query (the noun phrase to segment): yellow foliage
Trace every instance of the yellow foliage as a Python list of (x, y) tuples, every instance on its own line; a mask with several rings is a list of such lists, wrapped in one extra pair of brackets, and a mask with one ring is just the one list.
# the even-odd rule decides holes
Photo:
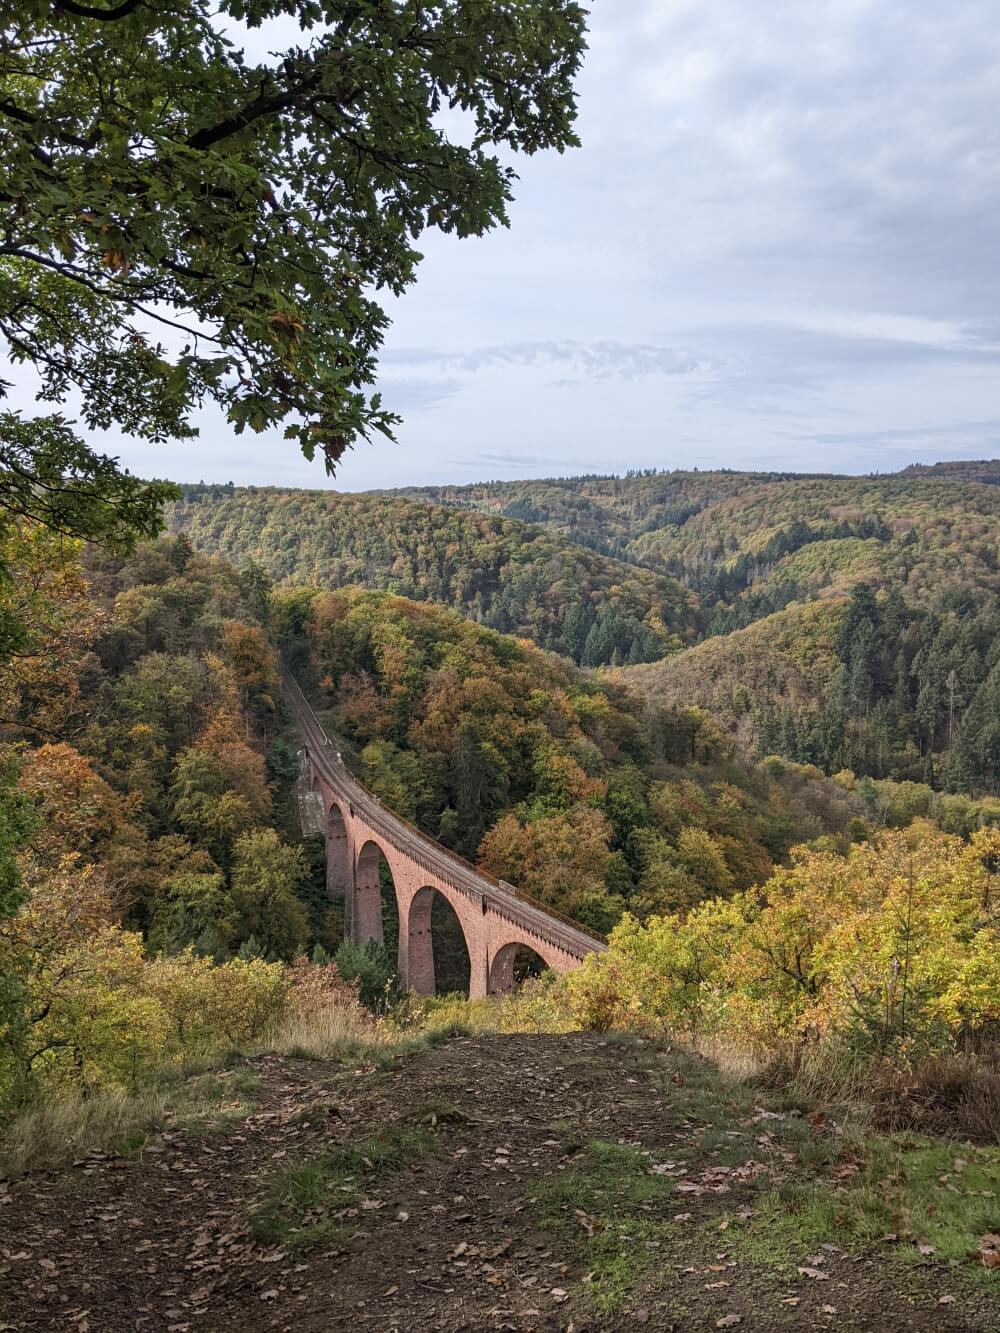
[(718, 899), (701, 904), (686, 916), (653, 917), (645, 926), (627, 916), (612, 934), (607, 954), (592, 956), (566, 983), (578, 1019), (590, 1027), (670, 1028), (696, 1035), (713, 1030), (745, 1044), (768, 1048), (792, 1041), (835, 1039), (869, 1051), (897, 1050), (908, 1053), (947, 1048), (962, 1036), (1000, 1018), (1000, 832), (981, 829), (967, 843), (919, 820), (908, 829), (885, 833), (877, 842), (853, 846), (846, 856), (804, 847), (795, 850), (790, 867), (777, 870), (764, 885), (726, 901)]

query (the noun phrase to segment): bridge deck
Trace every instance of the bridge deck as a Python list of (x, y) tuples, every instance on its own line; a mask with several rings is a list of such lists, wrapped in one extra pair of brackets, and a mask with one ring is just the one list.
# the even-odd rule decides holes
[(605, 938), (531, 898), (460, 857), (387, 808), (377, 796), (352, 775), (342, 761), (336, 743), (327, 735), (294, 677), (283, 665), (281, 671), (287, 701), (306, 746), (311, 763), (333, 793), (385, 840), (477, 903), (488, 901), (490, 909), (525, 930), (578, 957), (606, 948)]

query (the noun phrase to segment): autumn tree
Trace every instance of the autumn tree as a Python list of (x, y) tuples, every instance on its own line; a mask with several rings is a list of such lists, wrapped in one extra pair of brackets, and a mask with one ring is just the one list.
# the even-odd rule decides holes
[(54, 533), (43, 524), (29, 521), (5, 522), (0, 517), (0, 727), (23, 726), (37, 736), (50, 736), (79, 723), (80, 675), (104, 616), (93, 604), (81, 566), (79, 544)]
[(231, 880), (234, 917), (233, 931), (235, 939), (242, 941), (254, 940), (263, 956), (269, 958), (290, 959), (302, 949), (308, 937), (309, 925), (307, 913), (296, 894), (309, 873), (302, 849), (283, 844), (275, 830), (261, 827), (243, 835), (235, 842)]
[(228, 764), (204, 747), (192, 747), (182, 752), (178, 760), (171, 789), (172, 815), (178, 826), (222, 864), (228, 864), (234, 842), (242, 834), (256, 825), (271, 807), (262, 780), (263, 762), (252, 750), (233, 741), (227, 748)]
[(617, 916), (614, 906), (606, 902), (605, 877), (609, 855), (610, 826), (598, 810), (579, 806), (566, 813), (554, 814), (523, 825), (515, 815), (506, 815), (489, 830), (480, 846), (480, 862), (485, 868), (559, 910), (573, 913), (598, 929), (607, 928)]
[(6, 929), (22, 904), (24, 896), (18, 854), (37, 824), (37, 813), (28, 797), (18, 790), (19, 771), (12, 751), (4, 750), (0, 752), (0, 1090), (9, 1072), (23, 1033), (23, 987), (10, 937), (5, 937)]

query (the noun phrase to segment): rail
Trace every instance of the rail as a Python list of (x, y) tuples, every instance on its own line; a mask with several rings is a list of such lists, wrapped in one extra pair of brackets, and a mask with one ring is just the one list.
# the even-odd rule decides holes
[(441, 873), (441, 862), (452, 871), (455, 887), (470, 899), (480, 899), (487, 893), (490, 905), (515, 924), (578, 957), (606, 947), (606, 938), (473, 864), (422, 831), (400, 815), (384, 806), (380, 799), (347, 769), (294, 676), (282, 663), (280, 670), (291, 709), (307, 744), (311, 760), (343, 798), (363, 812), (367, 821), (399, 851), (414, 857), (435, 873)]

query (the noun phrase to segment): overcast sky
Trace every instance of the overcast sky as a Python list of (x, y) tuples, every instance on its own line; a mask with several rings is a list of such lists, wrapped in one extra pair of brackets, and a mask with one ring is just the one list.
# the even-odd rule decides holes
[(522, 161), (511, 229), (474, 242), (429, 236), (418, 284), (395, 309), (380, 384), (388, 402), (406, 418), (397, 443), (357, 447), (331, 484), (282, 440), (233, 435), (221, 419), (207, 418), (199, 442), (170, 446), (114, 445), (130, 468), (181, 479), (362, 488), (659, 467), (724, 466), (863, 472), (895, 469), (913, 460), (1000, 455), (1000, 24), (992, 0), (818, 0), (594, 0), (589, 54), (579, 87), (581, 150)]

